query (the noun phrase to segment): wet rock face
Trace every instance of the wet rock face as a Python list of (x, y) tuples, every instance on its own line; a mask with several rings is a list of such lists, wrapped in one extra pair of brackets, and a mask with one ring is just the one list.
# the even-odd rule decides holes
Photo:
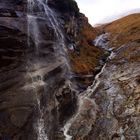
[(1, 31), (0, 36), (1, 49), (0, 47), (0, 62), (1, 60), (0, 64), (1, 70), (0, 70), (1, 72), (5, 70), (9, 70), (15, 68), (13, 67), (17, 67), (17, 65), (21, 65), (21, 62), (24, 62), (24, 56), (26, 49), (26, 39), (27, 39), (25, 35), (23, 35), (25, 34), (19, 31), (20, 30), (15, 30), (2, 26), (0, 28)]
[(55, 94), (57, 95), (55, 95), (58, 102), (58, 103), (59, 119), (60, 123), (65, 124), (63, 123), (67, 121), (65, 120), (67, 120), (75, 113), (77, 106), (77, 104), (76, 91), (72, 90), (68, 85), (66, 85), (57, 93)]
[(98, 107), (94, 100), (89, 99), (91, 98), (81, 97), (79, 100), (79, 105), (80, 103), (78, 113), (74, 116), (74, 120), (73, 118), (70, 123), (72, 123), (71, 127), (70, 125), (70, 129), (69, 134), (74, 137), (73, 138), (77, 140), (82, 139), (83, 139), (88, 135), (91, 130), (93, 125), (94, 125), (97, 115)]
[[(27, 8), (26, 1), (5, 1), (0, 1), (0, 78), (0, 139), (15, 140), (37, 140), (37, 130), (36, 123), (39, 116), (39, 110), (37, 98), (40, 100), (40, 108), (46, 107), (43, 111), (43, 117), (45, 121), (46, 128), (48, 128), (48, 132), (51, 131), (50, 136), (54, 137), (52, 133), (54, 133), (54, 127), (57, 126), (57, 122), (56, 118), (57, 114), (57, 108), (55, 104), (55, 96), (54, 94), (57, 89), (65, 83), (65, 76), (66, 68), (65, 63), (60, 57), (56, 59), (55, 54), (54, 47), (54, 41), (55, 37), (53, 37), (54, 33), (53, 29), (49, 27), (45, 21), (39, 21), (39, 25), (42, 30), (42, 38), (40, 45), (38, 46), (42, 48), (38, 52), (32, 39), (30, 39), (30, 48), (28, 44), (26, 10)], [(51, 122), (48, 118), (52, 119)], [(51, 117), (54, 115), (55, 113), (55, 117)], [(47, 87), (46, 82), (48, 85)], [(46, 42), (43, 41), (46, 40)]]
[[(0, 52), (0, 85), (0, 135), (1, 139), (6, 139), (10, 140), (15, 139), (29, 139), (27, 138), (34, 134), (29, 130), (33, 129), (31, 125), (32, 121), (33, 123), (33, 119), (31, 116), (35, 110), (33, 109), (34, 103), (34, 99), (33, 99), (31, 94), (27, 94), (21, 90), (21, 88), (24, 84), (26, 68), (25, 66), (26, 64), (27, 41), (27, 37), (25, 34), (26, 31), (23, 25), (24, 22), (26, 24), (25, 18), (23, 17), (20, 19), (16, 13), (17, 11), (18, 13), (17, 5), (7, 1), (0, 1), (0, 45), (1, 43)], [(27, 135), (28, 131), (29, 131), (31, 135)], [(24, 15), (24, 11), (22, 11), (23, 16)], [(17, 10), (13, 10), (14, 7)], [(25, 126), (26, 123), (30, 123), (28, 124)]]
[[(20, 0), (14, 1), (7, 1), (0, 1), (0, 45), (1, 43), (0, 52), (0, 118), (0, 139), (15, 140), (36, 140), (38, 136), (38, 130), (40, 126), (37, 126), (37, 122), (40, 116), (40, 109), (41, 111), (41, 115), (45, 125), (43, 129), (47, 132), (50, 140), (54, 140), (60, 129), (65, 121), (74, 113), (76, 106), (76, 95), (74, 91), (69, 88), (62, 88), (64, 86), (67, 78), (67, 73), (68, 69), (66, 63), (63, 56), (58, 58), (59, 54), (56, 54), (57, 46), (59, 44), (56, 40), (55, 30), (50, 26), (50, 22), (46, 19), (44, 20), (37, 18), (38, 29), (41, 31), (39, 35), (41, 36), (39, 41), (38, 47), (40, 48), (35, 47), (35, 43), (33, 40), (33, 35), (28, 36), (27, 27), (27, 1)], [(60, 96), (58, 92), (61, 88), (63, 89)]]

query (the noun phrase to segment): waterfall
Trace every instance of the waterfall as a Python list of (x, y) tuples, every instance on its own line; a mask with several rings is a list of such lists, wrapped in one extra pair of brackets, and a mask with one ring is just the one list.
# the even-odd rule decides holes
[[(30, 86), (31, 87), (35, 90), (34, 91), (36, 98), (37, 103), (39, 112), (39, 117), (37, 122), (35, 125), (38, 136), (38, 140), (48, 140), (48, 139), (45, 126), (45, 122), (43, 116), (43, 108), (40, 103), (40, 97), (37, 90), (38, 86), (43, 86), (45, 92), (46, 84), (43, 79), (43, 72), (47, 70), (43, 70), (43, 65), (40, 59), (40, 50), (42, 49), (40, 44), (43, 42), (43, 43), (47, 43), (46, 39), (42, 37), (42, 31), (39, 25), (41, 22), (42, 21), (48, 25), (54, 32), (55, 41), (53, 47), (55, 53), (53, 54), (55, 58), (59, 58), (54, 61), (59, 61), (57, 62), (53, 62), (53, 65), (49, 67), (49, 65), (48, 64), (48, 69), (54, 68), (54, 65), (59, 65), (62, 63), (66, 65), (67, 69), (67, 72), (69, 75), (70, 69), (67, 57), (67, 50), (65, 46), (65, 39), (62, 31), (56, 16), (54, 12), (49, 8), (47, 4), (47, 0), (28, 0), (28, 11), (27, 15), (28, 29), (28, 46), (31, 47), (31, 41), (33, 41), (35, 46), (35, 60), (29, 60), (28, 65), (29, 72), (28, 73), (30, 77), (32, 80), (32, 82)], [(34, 70), (33, 72), (29, 69), (33, 69)], [(37, 70), (40, 69), (41, 67), (41, 70)], [(61, 58), (61, 63), (60, 61)]]
[(71, 122), (70, 122), (66, 123), (66, 124), (63, 129), (65, 138), (65, 140), (71, 140), (72, 138), (72, 136), (68, 135), (68, 132), (71, 126)]
[[(78, 105), (79, 105), (78, 109), (76, 113), (65, 125), (63, 129), (64, 134), (65, 138), (65, 140), (72, 140), (73, 138), (73, 136), (71, 135), (69, 135), (69, 133), (73, 124), (75, 124), (77, 120), (78, 119), (80, 118), (85, 110), (93, 112), (92, 113), (91, 117), (90, 115), (92, 121), (96, 119), (96, 110), (98, 110), (98, 106), (96, 104), (95, 100), (91, 98), (91, 96), (95, 91), (98, 87), (101, 81), (100, 82), (100, 77), (106, 67), (106, 63), (105, 63), (99, 73), (96, 75), (94, 80), (91, 86), (90, 86), (82, 93), (78, 96)], [(113, 59), (113, 58), (115, 54), (112, 50), (112, 47), (110, 50), (107, 45), (109, 43), (104, 40), (108, 40), (107, 36), (108, 36), (107, 32), (106, 34), (103, 34), (96, 38), (94, 42), (96, 46), (97, 46), (101, 47), (110, 52), (111, 50), (110, 56), (108, 56), (107, 60)], [(87, 103), (90, 104), (91, 107), (87, 108), (84, 109), (84, 108)], [(89, 130), (88, 129), (89, 133), (92, 127), (92, 123), (91, 122), (91, 126), (86, 126)], [(86, 124), (82, 124), (83, 127)], [(83, 123), (79, 121), (77, 121), (80, 123)], [(93, 107), (93, 111), (92, 109)]]
[[(40, 76), (40, 73), (34, 75), (30, 73), (29, 74), (32, 80), (32, 85), (34, 89), (35, 94), (37, 102), (37, 104), (39, 112), (39, 117), (35, 125), (35, 127), (37, 135), (37, 139), (40, 140), (48, 140), (47, 134), (46, 134), (45, 130), (45, 126), (43, 116), (43, 112), (41, 108), (40, 99), (37, 92), (37, 87), (40, 83), (44, 83), (42, 76), (41, 74)], [(28, 28), (28, 44), (29, 48), (31, 46), (30, 41), (31, 36), (33, 40), (36, 48), (36, 52), (38, 55), (39, 49), (39, 47), (40, 35), (41, 37), (40, 32), (37, 21), (37, 17), (33, 11), (33, 9), (35, 5), (36, 4), (34, 0), (28, 0), (28, 12), (27, 16)], [(35, 64), (35, 68), (37, 65), (38, 64)]]
[(102, 34), (96, 37), (97, 38), (93, 41), (94, 45), (102, 48), (108, 51), (111, 51), (111, 48), (108, 47), (109, 39), (108, 40), (109, 36), (109, 33), (105, 33), (103, 34)]

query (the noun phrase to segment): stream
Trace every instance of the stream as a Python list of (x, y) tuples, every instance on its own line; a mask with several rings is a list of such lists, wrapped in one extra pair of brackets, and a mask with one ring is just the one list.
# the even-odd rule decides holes
[[(70, 68), (67, 57), (67, 50), (65, 47), (65, 39), (63, 33), (59, 24), (57, 20), (57, 18), (54, 12), (49, 8), (47, 4), (47, 0), (28, 0), (28, 12), (27, 16), (28, 26), (28, 47), (32, 47), (32, 43), (31, 43), (33, 40), (35, 47), (35, 56), (34, 60), (28, 60), (28, 67), (27, 65), (28, 73), (29, 76), (32, 80), (32, 85), (28, 85), (26, 88), (32, 87), (34, 91), (37, 103), (39, 115), (38, 119), (35, 125), (36, 132), (38, 136), (38, 140), (48, 140), (48, 139), (45, 122), (43, 117), (44, 113), (44, 105), (42, 108), (40, 101), (41, 100), (39, 95), (38, 94), (38, 89), (41, 85), (44, 89), (44, 93), (42, 94), (47, 94), (47, 84), (49, 84), (50, 83), (45, 83), (44, 79), (45, 73), (46, 73), (54, 69), (58, 66), (63, 64), (67, 67), (67, 71), (69, 74)], [(44, 27), (46, 23), (54, 32), (55, 41), (53, 47), (54, 52), (52, 56), (51, 64), (47, 64), (47, 62), (42, 62), (40, 55), (40, 53), (42, 49), (42, 43), (46, 48), (49, 41), (47, 41), (42, 30), (42, 26)], [(47, 53), (46, 55), (46, 60), (47, 58)], [(46, 65), (47, 65), (47, 69), (46, 70)]]
[[(108, 48), (108, 39), (107, 39), (109, 34), (107, 33), (106, 33), (97, 37), (94, 41), (94, 45), (102, 48), (109, 52), (110, 52), (110, 54), (106, 60), (106, 62), (103, 66), (99, 73), (96, 75), (92, 85), (87, 88), (84, 92), (79, 94), (78, 99), (78, 109), (76, 113), (65, 125), (63, 129), (64, 134), (65, 138), (65, 140), (72, 140), (73, 136), (72, 135), (73, 133), (77, 133), (71, 130), (77, 122), (78, 126), (80, 122), (82, 126), (87, 125), (81, 122), (84, 120), (83, 115), (88, 114), (84, 113), (90, 111), (90, 117), (91, 121), (88, 122), (89, 121), (85, 119), (85, 121), (86, 121), (90, 124), (86, 126), (85, 126), (87, 130), (87, 134), (91, 131), (92, 127), (92, 123), (90, 122), (94, 122), (95, 118), (96, 120), (96, 115), (98, 108), (95, 100), (91, 98), (91, 96), (95, 91), (98, 87), (100, 83), (100, 77), (104, 71), (105, 70), (107, 61), (113, 58), (115, 54), (112, 50)], [(86, 134), (85, 135), (86, 137)]]

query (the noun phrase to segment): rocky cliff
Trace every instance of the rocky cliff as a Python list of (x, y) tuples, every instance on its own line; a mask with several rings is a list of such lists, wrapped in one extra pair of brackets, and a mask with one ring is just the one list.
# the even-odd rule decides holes
[[(70, 0), (66, 2), (57, 0), (49, 0), (48, 4), (40, 0), (35, 1), (37, 2), (22, 0), (0, 0), (0, 76), (0, 139), (13, 140), (47, 140), (63, 139), (63, 132), (61, 129), (66, 120), (76, 111), (76, 103), (77, 97), (75, 89), (71, 88), (68, 80), (72, 80), (76, 88), (83, 83), (87, 83), (89, 85), (95, 74), (100, 68), (95, 69), (98, 65), (103, 52), (100, 48), (93, 46), (92, 41), (96, 35), (96, 31), (89, 25), (86, 17), (82, 14), (80, 14), (77, 5), (74, 1)], [(66, 53), (62, 52), (62, 47), (65, 47), (69, 51)], [(72, 63), (72, 69), (70, 73), (68, 63)], [(90, 73), (90, 78), (86, 78), (84, 77)], [(74, 79), (81, 81), (79, 85)], [(70, 59), (66, 58), (68, 55)]]

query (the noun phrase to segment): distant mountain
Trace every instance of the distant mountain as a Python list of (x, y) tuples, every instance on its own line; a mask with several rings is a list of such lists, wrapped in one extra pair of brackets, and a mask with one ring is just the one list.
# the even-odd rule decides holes
[(94, 25), (94, 27), (101, 26), (103, 24), (108, 24), (109, 22), (113, 22), (114, 20), (118, 20), (119, 19), (127, 16), (132, 14), (139, 13), (140, 13), (140, 8), (136, 9), (130, 10), (129, 11), (119, 14), (108, 17), (104, 18), (101, 22), (100, 20), (100, 23)]

